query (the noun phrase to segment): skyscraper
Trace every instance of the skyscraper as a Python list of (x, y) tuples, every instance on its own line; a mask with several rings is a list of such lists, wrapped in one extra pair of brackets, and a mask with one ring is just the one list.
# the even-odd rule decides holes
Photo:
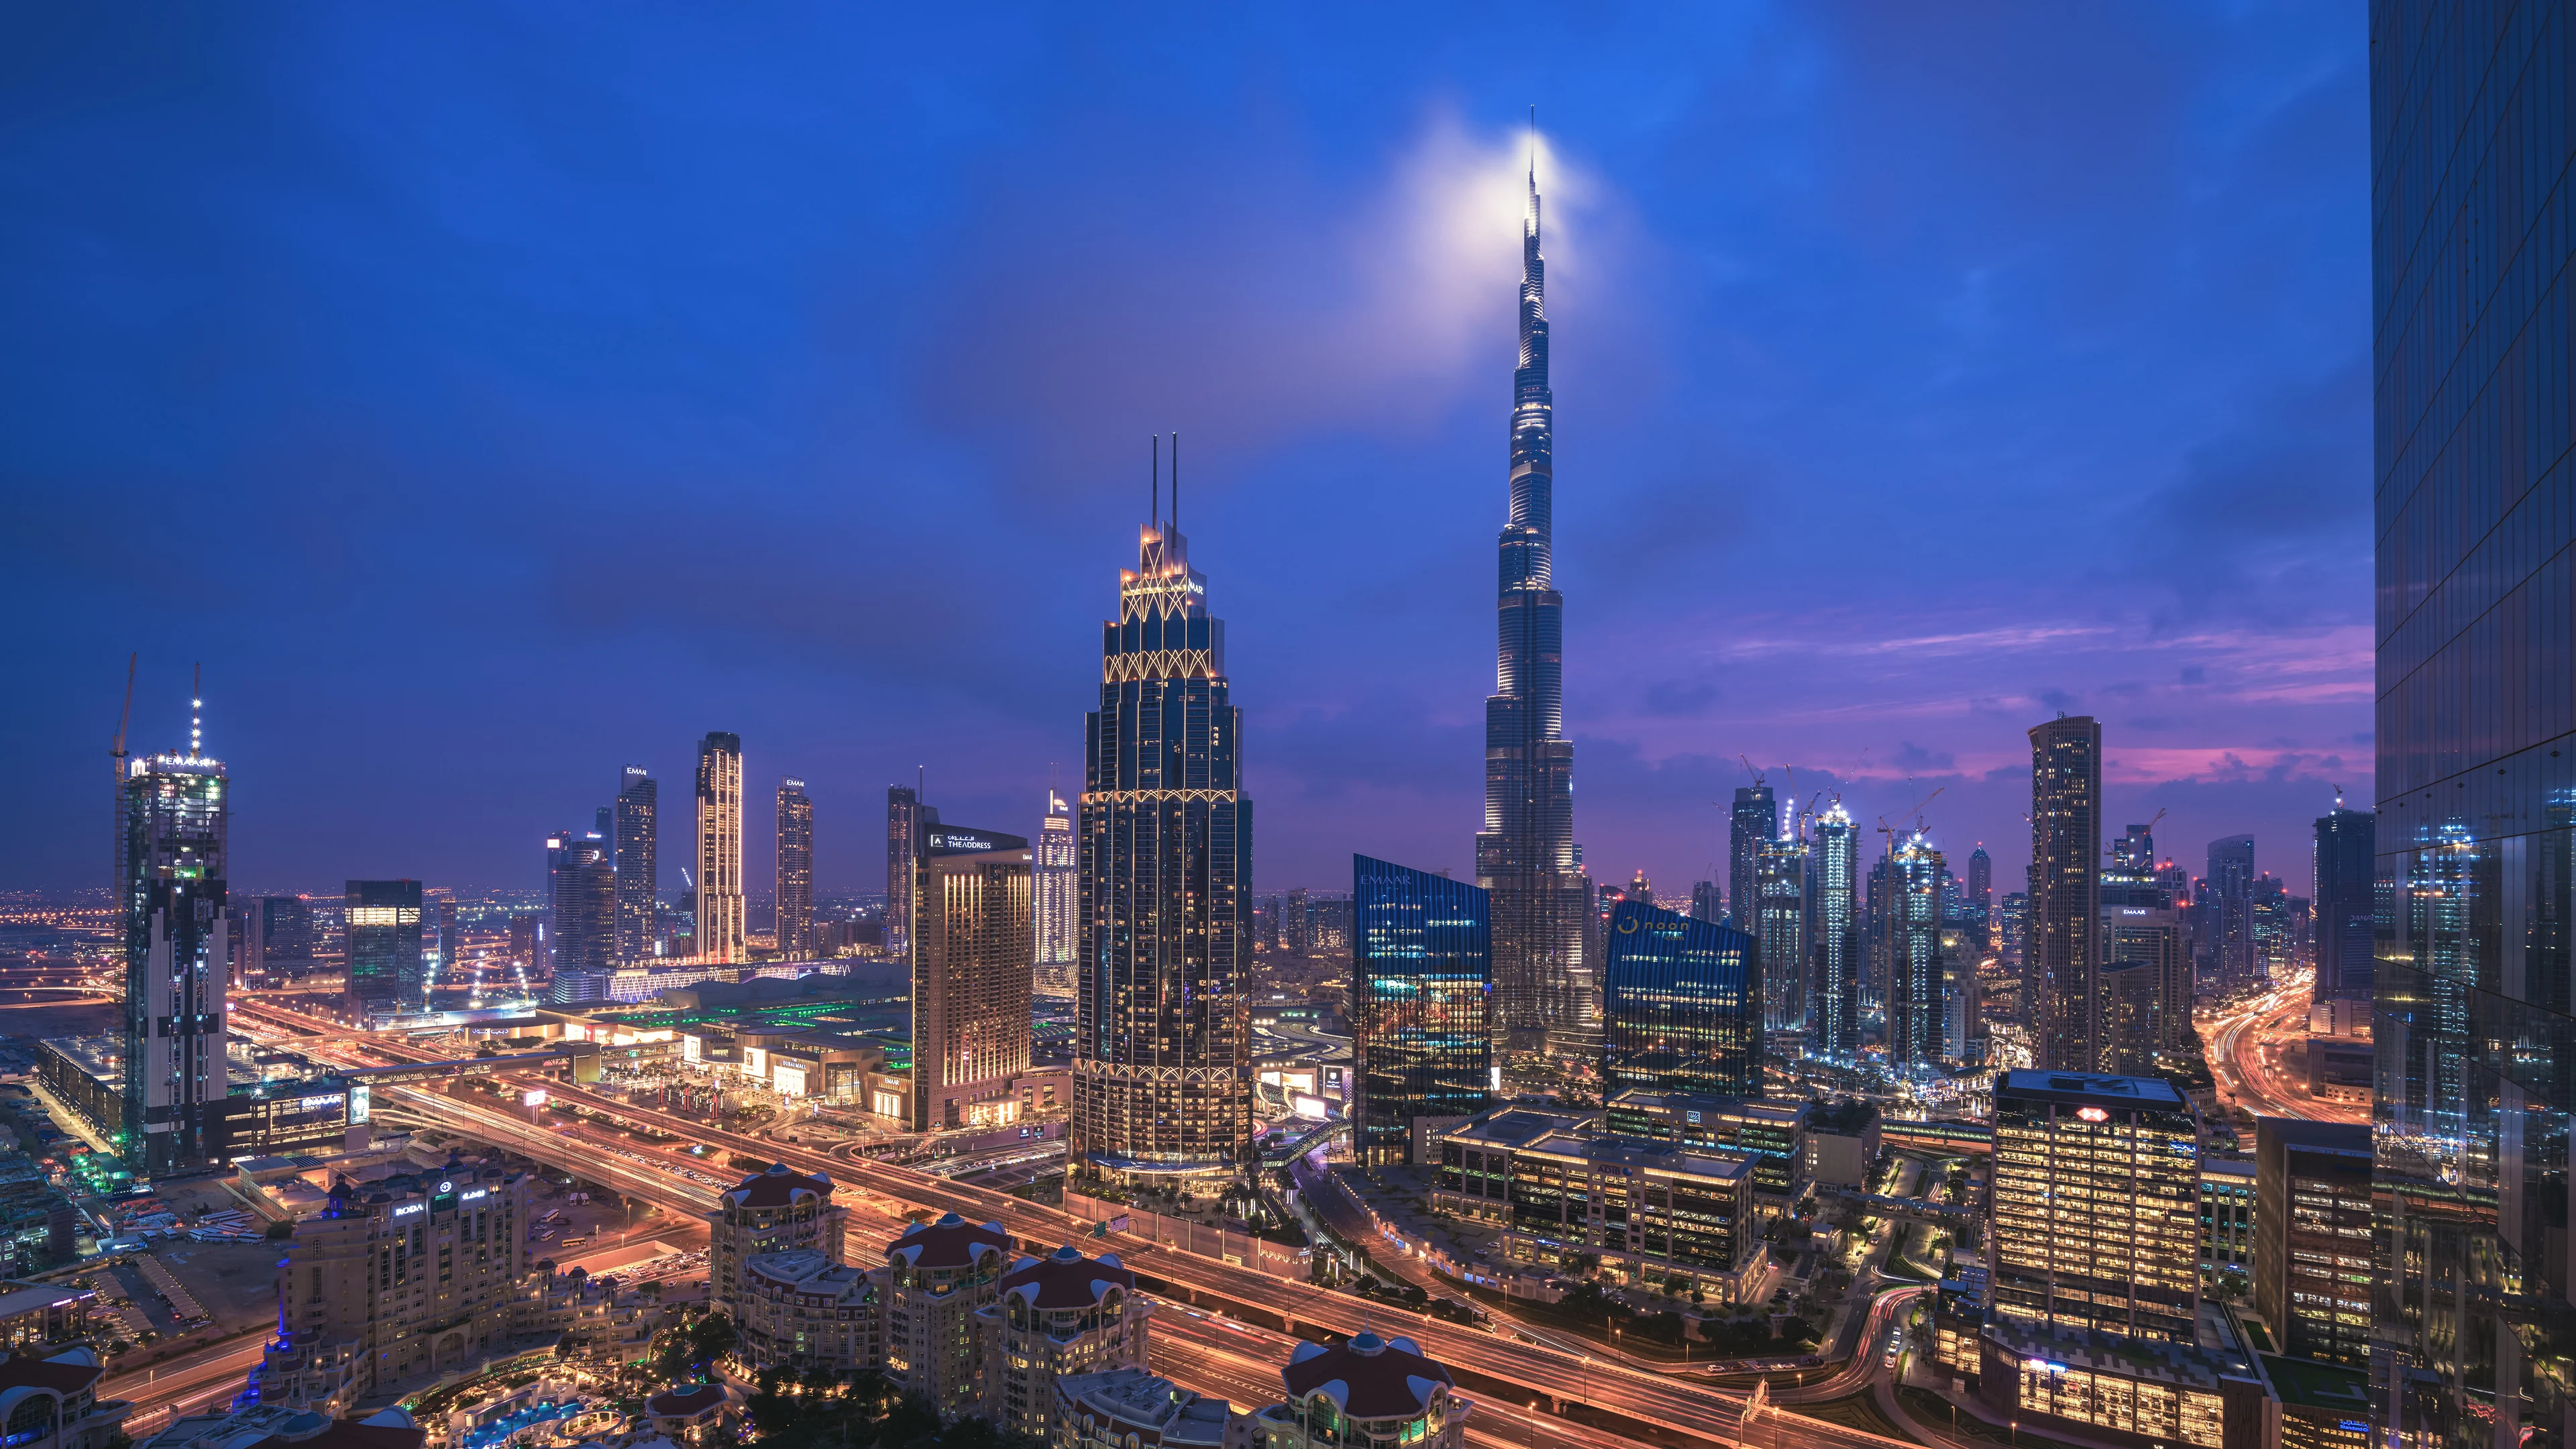
[(642, 961), (655, 955), (658, 921), (658, 783), (642, 766), (625, 765), (614, 813), (613, 860), (616, 884), (616, 958), (622, 962)]
[(119, 790), (119, 874), (116, 885), (123, 920), (126, 972), (122, 1149), (127, 1168), (138, 1180), (197, 1171), (220, 1164), (225, 1155), (222, 1106), (228, 1092), (224, 1033), (227, 966), (228, 776), (222, 762), (202, 755), (202, 733), (193, 714), (189, 750), (126, 760)]
[(1790, 829), (1779, 829), (1774, 838), (1759, 843), (1753, 933), (1759, 946), (1766, 1029), (1776, 1030), (1802, 1029), (1805, 1020), (1808, 920), (1808, 862), (1806, 841)]
[(1968, 860), (1966, 884), (1966, 897), (1969, 903), (1990, 912), (1992, 904), (1992, 864), (1990, 855), (1979, 841)]
[(1562, 736), (1562, 598), (1552, 581), (1552, 400), (1538, 193), (1533, 168), (1528, 183), (1520, 293), (1520, 345), (1509, 436), (1510, 509), (1499, 539), (1497, 691), (1486, 702), (1486, 822), (1476, 841), (1477, 882), (1492, 894), (1497, 1037), (1514, 1053), (1544, 1051), (1549, 1034), (1581, 1026), (1593, 1009), (1584, 997), (1589, 974), (1583, 953), (1590, 892), (1578, 866), (1572, 832), (1572, 744)]
[(1988, 1248), (1994, 1316), (2059, 1336), (2096, 1330), (2124, 1338), (2194, 1343), (2199, 1309), (2198, 1220), (2200, 1123), (2190, 1103), (2162, 1078), (2058, 1073), (2043, 1069), (2007, 1071), (1997, 1078), (1994, 1090), (1994, 1159)]
[(778, 788), (777, 801), (775, 940), (783, 960), (811, 960), (815, 951), (813, 889), (813, 806), (802, 779), (783, 777)]
[(1758, 1097), (1762, 1090), (1762, 989), (1757, 942), (1748, 934), (1728, 925), (1703, 922), (1639, 902), (1621, 901), (1608, 927), (1604, 978), (1602, 1088), (1604, 1099), (1634, 1088), (1735, 1097)]
[(1779, 819), (1775, 793), (1766, 783), (1736, 788), (1729, 819), (1727, 902), (1737, 929), (1752, 931), (1758, 909), (1760, 846), (1777, 836)]
[(1854, 911), (1857, 876), (1857, 835), (1853, 821), (1838, 798), (1816, 819), (1811, 853), (1813, 880), (1808, 1038), (1811, 1049), (1821, 1055), (1849, 1057), (1860, 1044), (1860, 944)]
[(1714, 880), (1701, 880), (1693, 884), (1689, 912), (1696, 920), (1719, 921), (1723, 919), (1724, 913), (1720, 888)]
[(2022, 978), (2033, 1031), (2034, 1054), (2041, 1069), (2056, 1071), (2096, 1071), (2099, 1054), (2099, 1008), (2093, 984), (2099, 965), (2102, 732), (2090, 716), (2063, 716), (2029, 730), (2032, 751), (2031, 890)]
[(1943, 855), (1916, 833), (1898, 845), (1891, 857), (1888, 938), (1889, 979), (1885, 1019), (1889, 1066), (1895, 1069), (1936, 1067), (1944, 1054), (1947, 1007), (1951, 997), (1941, 945), (1941, 883), (1946, 870)]
[(2374, 954), (2375, 890), (2375, 814), (2342, 808), (2339, 799), (2337, 809), (2315, 821), (2312, 897), (2315, 927), (2315, 998), (2366, 1001), (2371, 998)]
[(258, 954), (263, 970), (276, 976), (299, 977), (310, 972), (314, 964), (314, 933), (310, 901), (302, 895), (261, 897), (256, 903), (256, 924), (262, 935)]
[(715, 963), (733, 963), (744, 959), (743, 832), (742, 760), (739, 735), (711, 731), (700, 742), (696, 780), (696, 955)]
[(1186, 537), (1159, 519), (1141, 529), (1137, 567), (1120, 573), (1119, 614), (1103, 624), (1099, 709), (1086, 717), (1085, 787), (1078, 805), (1080, 947), (1070, 1142), (1071, 1171), (1080, 1179), (1139, 1172), (1233, 1174), (1249, 1161), (1251, 1135), (1250, 1059), (1241, 992), (1250, 950), (1252, 807), (1240, 791), (1241, 712), (1230, 704), (1222, 622), (1209, 614), (1204, 576), (1189, 567)]
[(1032, 855), (1023, 837), (936, 823), (922, 827), (914, 880), (912, 975), (913, 1095), (910, 1124), (919, 1132), (1016, 1119), (1016, 1078), (1029, 1068), (1031, 1044), (1030, 963), (1033, 956)]
[(2369, 1361), (2369, 1247), (2373, 1222), (2371, 1128), (2366, 1124), (2259, 1117), (2256, 1126), (2256, 1209), (2252, 1218), (2252, 1287), (2255, 1303), (2293, 1357), (2357, 1364)]
[(922, 829), (938, 820), (937, 808), (922, 804), (915, 787), (889, 786), (887, 790), (885, 944), (888, 955), (898, 960), (909, 959), (913, 937), (914, 872)]
[[(1052, 998), (1069, 997), (1073, 992), (1078, 933), (1078, 852), (1069, 805), (1050, 786), (1047, 807), (1035, 849), (1035, 958), (1033, 989)], [(1275, 904), (1268, 926), (1276, 937)]]
[(558, 832), (546, 839), (555, 1001), (599, 1000), (615, 967), (615, 876), (610, 844), (595, 833)]
[(2235, 989), (2252, 983), (2260, 976), (2254, 903), (2257, 874), (2253, 836), (2233, 835), (2209, 842), (2207, 886), (2204, 896), (2209, 944), (2208, 953), (2213, 974), (2221, 989)]
[(2566, 1441), (2576, 1326), (2561, 1307), (2576, 1291), (2563, 1251), (2569, 1113), (2576, 1108), (2571, 1001), (2571, 832), (2576, 832), (2568, 573), (2576, 510), (2567, 504), (2571, 355), (2565, 275), (2576, 240), (2561, 224), (2576, 139), (2561, 117), (2572, 80), (2566, 6), (2442, 7), (2377, 0), (2371, 7), (2375, 432), (2377, 875), (2395, 894), (2374, 968), (2376, 1270), (2371, 1345), (2374, 1442), (2447, 1445)]
[(1355, 1083), (1354, 1150), (1362, 1164), (1412, 1163), (1412, 1119), (1466, 1116), (1480, 1110), (1491, 1100), (1492, 1058), (1488, 1013), (1491, 982), (1489, 892), (1465, 882), (1355, 855), (1352, 905), (1355, 935), (1349, 1001)]
[(423, 891), (418, 880), (348, 880), (345, 885), (345, 921), (347, 934), (346, 1009), (354, 1020), (424, 1009)]

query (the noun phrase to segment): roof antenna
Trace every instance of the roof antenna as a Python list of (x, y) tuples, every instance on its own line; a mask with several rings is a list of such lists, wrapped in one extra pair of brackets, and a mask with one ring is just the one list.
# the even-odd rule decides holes
[(1159, 527), (1161, 510), (1160, 499), (1160, 434), (1153, 435), (1151, 446), (1151, 488), (1149, 508), (1149, 526)]
[(1173, 534), (1177, 535), (1178, 470), (1177, 464), (1178, 446), (1178, 435), (1176, 430), (1171, 436), (1173, 443), (1173, 479), (1171, 491), (1172, 503), (1171, 526)]
[(202, 662), (193, 665), (191, 711), (192, 709), (190, 755), (192, 759), (202, 757)]

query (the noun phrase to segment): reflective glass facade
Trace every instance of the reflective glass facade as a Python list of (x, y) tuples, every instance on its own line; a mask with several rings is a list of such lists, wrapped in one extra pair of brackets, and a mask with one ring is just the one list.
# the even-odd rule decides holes
[(347, 936), (346, 1004), (350, 1016), (357, 1018), (420, 1010), (424, 1002), (423, 889), (417, 880), (368, 881), (352, 880), (345, 883), (345, 916)]
[(2312, 889), (2316, 996), (2362, 1002), (2371, 1000), (2376, 912), (2374, 885), (2376, 878), (2375, 816), (2371, 812), (2338, 809), (2315, 821)]
[(1464, 882), (1355, 854), (1352, 908), (1356, 929), (1349, 1003), (1357, 1092), (1352, 1108), (1356, 1151), (1363, 1164), (1407, 1163), (1412, 1160), (1411, 1122), (1415, 1117), (1461, 1117), (1483, 1110), (1490, 1100), (1492, 1057), (1489, 1016), (1492, 938), (1488, 891)]
[(1762, 998), (1757, 946), (1751, 936), (1726, 925), (1701, 921), (1635, 901), (1622, 901), (1614, 910), (1606, 934), (1603, 1077), (1604, 1096), (1634, 1088), (1752, 1098), (1761, 1096)]
[(781, 956), (790, 961), (810, 959), (814, 953), (813, 856), (813, 804), (802, 779), (783, 778), (777, 792), (776, 847), (775, 942)]
[(1138, 566), (1120, 573), (1120, 617), (1104, 623), (1100, 707), (1086, 718), (1084, 791), (1077, 805), (1079, 962), (1070, 1151), (1075, 1176), (1231, 1172), (1249, 1159), (1252, 1079), (1241, 979), (1250, 953), (1252, 807), (1240, 790), (1241, 712), (1230, 704), (1222, 622), (1208, 613), (1205, 578), (1188, 566), (1186, 539), (1168, 523), (1142, 529)]
[(625, 766), (614, 812), (614, 855), (617, 959), (622, 962), (641, 961), (653, 956), (658, 929), (658, 783), (642, 766)]
[(2099, 966), (2100, 863), (2102, 858), (2102, 735), (2099, 723), (2090, 716), (2070, 716), (2044, 723), (2029, 730), (2032, 755), (2032, 848), (2021, 980), (2037, 1064), (2056, 1071), (2091, 1071), (2099, 1065), (2099, 1013), (2093, 990)]
[(1809, 970), (1808, 1044), (1818, 1054), (1848, 1058), (1858, 1049), (1860, 1038), (1862, 953), (1855, 917), (1857, 838), (1855, 826), (1839, 799), (1814, 821), (1812, 840), (1811, 959)]
[(1791, 834), (1763, 842), (1758, 853), (1756, 929), (1764, 987), (1766, 1024), (1772, 1030), (1798, 1030), (1804, 1027), (1809, 906), (1807, 842)]
[(1944, 1053), (1945, 1006), (1950, 995), (1940, 938), (1941, 885), (1945, 872), (1944, 856), (1917, 836), (1897, 847), (1891, 859), (1887, 899), (1889, 979), (1885, 1021), (1889, 1065), (1895, 1069), (1936, 1067)]
[(126, 984), (122, 1144), (128, 1168), (139, 1179), (203, 1169), (225, 1157), (221, 1112), (227, 1093), (224, 998), (229, 958), (227, 900), (229, 792), (224, 766), (190, 752), (130, 760), (119, 790), (119, 895), (125, 934)]
[(2564, 5), (2437, 7), (2380, 0), (2371, 7), (2374, 327), (2377, 876), (2391, 895), (2374, 961), (2374, 1203), (2377, 1231), (2372, 1366), (2374, 1418), (2412, 1444), (2568, 1443), (2576, 1353), (2568, 1224), (2569, 1107), (2576, 1104), (2576, 1019), (2570, 1016), (2570, 830), (2576, 830), (2576, 640), (2575, 475), (2569, 466), (2571, 361), (2569, 170), (2576, 148), (2568, 91), (2575, 33)]

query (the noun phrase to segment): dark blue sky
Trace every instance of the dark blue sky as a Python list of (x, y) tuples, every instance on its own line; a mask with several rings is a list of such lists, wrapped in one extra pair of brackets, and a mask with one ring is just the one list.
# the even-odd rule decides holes
[(1481, 814), (1481, 700), (1493, 685), (1493, 537), (1502, 520), (1522, 116), (1541, 108), (1558, 408), (1558, 538), (1579, 833), (1594, 873), (1682, 887), (1714, 858), (1739, 752), (1810, 791), (1837, 781), (1865, 823), (1942, 785), (1927, 818), (1957, 858), (1983, 838), (2008, 889), (2027, 855), (2027, 726), (2062, 709), (2106, 720), (2114, 821), (2170, 809), (2159, 842), (2199, 868), (2206, 839), (2242, 829), (2304, 890), (2308, 820), (2370, 775), (2366, 22), (2353, 6), (1800, 6), (1609, 9), (775, 8), (16, 7), (0, 59), (0, 601), (8, 612), (0, 887), (103, 881), (109, 744), (127, 652), (141, 650), (136, 743), (183, 742), (188, 664), (205, 661), (209, 746), (234, 767), (236, 885), (333, 889), (344, 875), (410, 875), (461, 886), (534, 884), (545, 830), (586, 823), (629, 760), (654, 767), (680, 820), (697, 735), (739, 731), (757, 800), (786, 772), (813, 782), (822, 888), (881, 887), (881, 787), (923, 765), (949, 819), (1031, 828), (1053, 763), (1070, 780), (1118, 566), (1132, 560), (1149, 433), (1185, 434), (1185, 526), (1229, 632), (1266, 888), (1347, 882), (1351, 851), (1464, 871)]

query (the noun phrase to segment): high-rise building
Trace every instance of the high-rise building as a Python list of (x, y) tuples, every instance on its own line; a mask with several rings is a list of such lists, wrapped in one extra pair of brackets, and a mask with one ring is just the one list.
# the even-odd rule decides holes
[(1760, 850), (1764, 842), (1776, 839), (1780, 817), (1774, 791), (1766, 783), (1758, 783), (1736, 788), (1729, 816), (1727, 900), (1732, 912), (1731, 923), (1750, 933), (1758, 910)]
[(2033, 1031), (2034, 1056), (2041, 1067), (2055, 1071), (2095, 1071), (2099, 1053), (2099, 1007), (2093, 986), (2099, 967), (2102, 733), (2092, 716), (2063, 716), (2032, 728), (2031, 893), (2022, 979)]
[(1806, 1008), (1809, 922), (1807, 842), (1796, 832), (1784, 829), (1758, 845), (1753, 930), (1760, 954), (1759, 968), (1765, 994), (1764, 1013), (1767, 1030), (1800, 1030), (1804, 1025)]
[(2162, 980), (2159, 971), (2149, 961), (2119, 957), (2115, 951), (2097, 974), (2103, 1032), (2100, 1071), (2123, 1076), (2152, 1074), (2156, 1069), (2156, 1052), (2164, 1037)]
[(1519, 303), (1520, 340), (1510, 432), (1510, 509), (1499, 539), (1497, 691), (1486, 702), (1486, 822), (1476, 841), (1477, 883), (1492, 893), (1496, 1033), (1513, 1053), (1544, 1053), (1550, 1036), (1579, 1028), (1594, 1008), (1586, 998), (1590, 972), (1584, 953), (1590, 893), (1579, 867), (1572, 831), (1572, 745), (1562, 733), (1562, 597), (1552, 579), (1552, 408), (1539, 198), (1533, 169), (1529, 178)]
[(1233, 1174), (1250, 1160), (1252, 1086), (1242, 979), (1250, 957), (1252, 808), (1241, 792), (1242, 715), (1230, 702), (1222, 622), (1209, 614), (1204, 576), (1189, 566), (1186, 537), (1160, 519), (1142, 528), (1137, 567), (1120, 573), (1119, 617), (1104, 623), (1099, 708), (1086, 719), (1085, 787), (1078, 806), (1080, 944), (1069, 1153), (1075, 1176), (1090, 1179), (1133, 1172)]
[(127, 1168), (138, 1180), (183, 1174), (219, 1166), (226, 1157), (222, 1110), (228, 1089), (224, 1028), (229, 955), (227, 904), (229, 793), (225, 765), (202, 754), (202, 732), (193, 715), (189, 750), (125, 760), (119, 786), (119, 874), (116, 884), (124, 931), (125, 987), (122, 1149)]
[(2025, 892), (2010, 892), (2001, 897), (1997, 907), (1997, 944), (2005, 959), (2018, 967), (2023, 964), (2027, 950), (2029, 895)]
[(262, 897), (254, 903), (257, 927), (261, 936), (257, 954), (264, 970), (285, 977), (302, 976), (313, 968), (315, 937), (310, 900), (302, 895)]
[(1725, 917), (1719, 885), (1714, 880), (1701, 880), (1693, 884), (1689, 912), (1696, 920), (1719, 921)]
[(2367, 1002), (2372, 996), (2375, 921), (2376, 817), (2372, 812), (2344, 809), (2339, 799), (2337, 809), (2315, 821), (2312, 888), (2315, 941), (2315, 998)]
[(1026, 838), (940, 823), (923, 826), (913, 892), (912, 1011), (913, 1077), (911, 1124), (917, 1132), (1016, 1120), (1016, 1081), (1031, 1064), (1032, 858)]
[(696, 897), (695, 952), (702, 959), (717, 963), (737, 963), (745, 957), (743, 802), (741, 742), (737, 734), (710, 731), (700, 742), (696, 779)]
[(1838, 798), (1815, 821), (1811, 851), (1813, 887), (1809, 978), (1808, 1039), (1811, 1050), (1823, 1056), (1850, 1057), (1860, 1045), (1862, 951), (1854, 912), (1858, 845), (1856, 827)]
[(841, 1260), (849, 1209), (832, 1201), (836, 1189), (827, 1175), (808, 1175), (775, 1163), (762, 1172), (753, 1173), (720, 1197), (717, 1207), (705, 1216), (709, 1226), (708, 1268), (710, 1301), (717, 1309), (736, 1313), (744, 1291), (746, 1264), (756, 1256), (809, 1249), (835, 1264)]
[(2370, 1358), (2372, 1243), (2372, 1143), (2369, 1125), (2259, 1117), (2256, 1125), (2255, 1210), (2252, 1216), (2252, 1288), (2256, 1306), (2286, 1352), (2293, 1357), (2359, 1365)]
[(615, 965), (615, 876), (610, 844), (595, 833), (559, 832), (547, 838), (552, 967), (551, 999), (559, 1003), (604, 999)]
[(2255, 884), (2258, 875), (2252, 835), (2232, 835), (2209, 842), (2207, 888), (2202, 894), (2208, 938), (2207, 951), (2212, 977), (2223, 991), (2252, 985), (2260, 976), (2254, 913)]
[(1366, 1165), (1401, 1164), (1413, 1161), (1412, 1119), (1462, 1117), (1484, 1109), (1492, 1097), (1492, 1050), (1488, 1015), (1491, 986), (1491, 930), (1488, 891), (1464, 882), (1355, 854), (1352, 904), (1355, 924), (1349, 1007), (1355, 1092), (1351, 1110), (1355, 1153)]
[(1890, 875), (1888, 938), (1889, 981), (1886, 1002), (1885, 1032), (1890, 1067), (1899, 1070), (1936, 1068), (1945, 1054), (1945, 1023), (1952, 994), (1941, 947), (1941, 883), (1946, 873), (1945, 857), (1918, 833), (1898, 843), (1889, 859)]
[(915, 871), (922, 831), (939, 820), (936, 808), (922, 804), (915, 787), (889, 786), (887, 793), (885, 945), (889, 955), (898, 960), (909, 959), (913, 937), (913, 896)]
[(1992, 906), (1992, 864), (1990, 855), (1979, 841), (1968, 860), (1966, 885), (1966, 900), (1981, 909), (1990, 911)]
[(2023, 1069), (2000, 1073), (1994, 1086), (1994, 1151), (1988, 1251), (1994, 1314), (2054, 1333), (2097, 1331), (2120, 1337), (2194, 1343), (2199, 1307), (2199, 1118), (2181, 1094), (2163, 1078)]
[(543, 913), (529, 912), (510, 915), (508, 922), (508, 946), (509, 960), (522, 975), (541, 966), (547, 958), (548, 942)]
[(460, 960), (461, 941), (453, 889), (424, 890), (423, 907), (423, 934), (425, 955), (424, 998), (456, 973)]
[(813, 887), (813, 806), (802, 779), (782, 776), (777, 795), (775, 941), (782, 958), (791, 961), (812, 959), (815, 953)]
[(1602, 1090), (1605, 1097), (1636, 1088), (1751, 1098), (1762, 1095), (1763, 1001), (1758, 945), (1750, 935), (1731, 926), (1700, 921), (1642, 903), (1622, 901), (1608, 927), (1604, 978)]
[(1301, 958), (1311, 955), (1313, 948), (1312, 926), (1314, 921), (1307, 888), (1299, 887), (1288, 891), (1282, 928), (1288, 954)]
[[(2194, 1030), (2191, 1014), (2195, 992), (2193, 965), (2179, 911), (2169, 905), (2128, 904), (2114, 901), (2107, 885), (2101, 915), (2103, 954), (2107, 962), (2136, 962), (2146, 967), (2153, 994), (2153, 1016), (2159, 1032), (2146, 1050), (2175, 1050), (2184, 1046)], [(2142, 1060), (2132, 1055), (2122, 1057), (2120, 1044), (2109, 1040), (2114, 1029), (2106, 1023), (2106, 1059), (2100, 1070), (2120, 1072), (2110, 1058), (2135, 1062)], [(2153, 1067), (2141, 1065), (2136, 1071), (2150, 1071)]]
[(979, 1412), (1009, 1434), (1043, 1442), (1070, 1443), (1053, 1437), (1054, 1430), (1073, 1426), (1056, 1420), (1057, 1386), (1067, 1380), (1122, 1369), (1141, 1372), (1147, 1360), (1147, 1337), (1154, 1299), (1137, 1291), (1137, 1276), (1110, 1253), (1093, 1259), (1067, 1244), (1044, 1257), (1019, 1257), (999, 1280), (994, 1303), (978, 1311), (976, 1327), (984, 1349)]
[(658, 930), (658, 783), (642, 766), (624, 766), (614, 812), (613, 858), (615, 877), (616, 957), (619, 962), (640, 962), (655, 955)]
[(418, 880), (349, 880), (345, 886), (345, 919), (347, 942), (345, 1001), (348, 1014), (358, 1020), (404, 1012), (420, 1012), (424, 1007), (423, 891)]
[[(1069, 805), (1051, 787), (1035, 850), (1035, 955), (1033, 991), (1050, 998), (1068, 998), (1073, 994), (1079, 923), (1077, 896), (1079, 888), (1078, 849)], [(1268, 947), (1276, 950), (1276, 901), (1261, 924), (1269, 933)]]

